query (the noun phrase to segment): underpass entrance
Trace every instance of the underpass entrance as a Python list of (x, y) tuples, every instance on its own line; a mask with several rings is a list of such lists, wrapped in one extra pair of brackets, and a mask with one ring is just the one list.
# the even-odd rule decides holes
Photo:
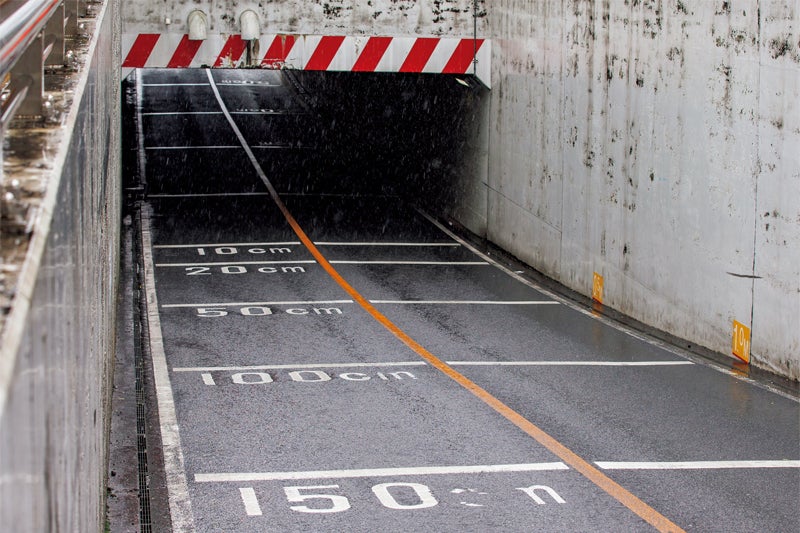
[[(677, 528), (711, 515), (700, 527), (728, 529), (726, 520), (745, 520), (751, 529), (779, 529), (797, 523), (789, 502), (800, 463), (774, 460), (794, 454), (797, 405), (762, 389), (732, 390), (733, 379), (594, 320), (473, 247), (435, 218), (461, 196), (464, 174), (484, 172), (473, 168), (486, 90), (460, 77), (309, 73), (277, 70), (138, 70), (127, 86), (127, 175), (133, 238), (140, 244), (139, 277), (149, 418), (147, 466), (153, 530), (196, 531), (380, 530), (499, 531)], [(766, 480), (776, 491), (757, 495), (752, 511), (730, 519), (731, 507), (717, 502)], [(674, 481), (675, 458), (693, 461), (714, 483)], [(734, 435), (736, 450), (759, 450), (758, 462), (730, 458), (728, 466), (711, 465)], [(726, 395), (743, 395), (763, 408), (744, 417)], [(719, 472), (719, 468), (772, 468), (771, 473), (744, 477)], [(609, 471), (647, 468), (658, 462), (657, 473), (634, 477)], [(681, 435), (703, 435), (677, 440), (675, 425), (657, 422), (679, 411)], [(652, 397), (671, 397), (669, 407), (652, 401)], [(691, 496), (675, 502), (676, 486)], [(704, 412), (717, 414), (711, 427)], [(695, 412), (702, 400), (714, 404)]]

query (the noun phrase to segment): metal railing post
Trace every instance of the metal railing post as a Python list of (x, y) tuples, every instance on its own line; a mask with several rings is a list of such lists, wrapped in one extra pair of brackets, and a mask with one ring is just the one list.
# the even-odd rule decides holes
[(55, 12), (46, 25), (44, 30), (46, 47), (53, 46), (49, 50), (45, 50), (45, 66), (65, 65), (65, 6), (63, 2), (61, 5), (57, 7)]
[(16, 63), (11, 72), (11, 81), (10, 88), (12, 95), (24, 87), (29, 86), (26, 97), (17, 110), (19, 115), (36, 116), (41, 115), (42, 111), (44, 88), (43, 58), (44, 50), (44, 36), (40, 33), (31, 43)]
[(65, 6), (65, 35), (69, 38), (73, 38), (79, 35), (79, 24), (78, 20), (81, 12), (80, 6), (81, 0), (65, 0), (64, 4)]

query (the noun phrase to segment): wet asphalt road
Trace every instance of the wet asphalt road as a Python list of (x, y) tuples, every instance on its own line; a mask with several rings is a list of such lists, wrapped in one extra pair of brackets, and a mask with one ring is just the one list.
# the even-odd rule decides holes
[(800, 531), (800, 407), (797, 402), (630, 336), (564, 304), (511, 276), (393, 193), (393, 184), (326, 166), (326, 148), (340, 133), (321, 124), (312, 102), (295, 81), (278, 72), (215, 71), (213, 87), (204, 71), (140, 71), (138, 144), (148, 190), (141, 216), (154, 375), (151, 390), (157, 405), (170, 501), (151, 502), (178, 525), (202, 531), (644, 531), (654, 528), (619, 500), (620, 492), (606, 492), (465, 387), (428, 362), (378, 321), (329, 274), (300, 240), (273, 199), (216, 99), (215, 87), (253, 155), (295, 219), (336, 271), (384, 316), (424, 348), (593, 466), (682, 529), (702, 531)]

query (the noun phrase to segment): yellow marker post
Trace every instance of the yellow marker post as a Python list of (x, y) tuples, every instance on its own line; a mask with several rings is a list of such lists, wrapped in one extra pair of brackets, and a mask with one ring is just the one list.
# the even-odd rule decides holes
[(736, 357), (749, 364), (750, 360), (750, 344), (751, 332), (749, 328), (743, 324), (735, 320), (733, 322), (733, 329), (732, 352)]
[(593, 278), (592, 299), (601, 304), (603, 303), (603, 295), (604, 281), (603, 277), (599, 274), (595, 272)]

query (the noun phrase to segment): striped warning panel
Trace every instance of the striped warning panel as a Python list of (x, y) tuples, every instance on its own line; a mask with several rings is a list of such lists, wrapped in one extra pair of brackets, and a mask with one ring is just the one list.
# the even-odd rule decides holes
[(273, 34), (262, 35), (257, 47), (251, 47), (249, 55), (247, 44), (239, 35), (211, 35), (203, 41), (190, 40), (186, 34), (127, 34), (123, 36), (123, 69), (148, 67), (157, 68), (197, 68), (201, 67), (232, 68), (250, 65), (273, 69), (288, 68), (302, 70), (370, 72), (438, 73), (447, 74), (474, 74), (489, 87), (490, 75), (491, 42), (484, 39), (433, 37), (331, 36)]

